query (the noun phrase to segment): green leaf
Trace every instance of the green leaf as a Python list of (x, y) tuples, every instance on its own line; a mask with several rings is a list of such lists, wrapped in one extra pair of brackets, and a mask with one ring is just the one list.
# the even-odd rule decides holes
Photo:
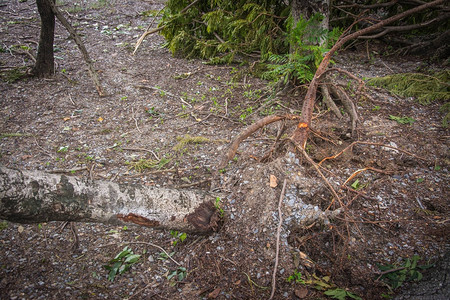
[(119, 269), (122, 264), (121, 262), (118, 262), (116, 263), (112, 266), (108, 276), (108, 280), (113, 281), (118, 272)]
[(345, 300), (347, 296), (348, 297), (349, 297), (356, 300), (363, 300), (360, 297), (352, 293), (340, 288), (335, 288), (337, 289), (331, 289), (324, 292), (324, 294), (331, 297), (335, 299), (341, 300)]
[(391, 115), (390, 114), (389, 119), (390, 119), (395, 121), (400, 124), (407, 124), (409, 125), (415, 122), (416, 121), (412, 118), (406, 116), (402, 117)]
[(357, 189), (359, 188), (359, 181), (357, 178), (351, 186), (352, 188), (356, 190)]
[(132, 264), (138, 261), (141, 255), (136, 254), (132, 254), (132, 255), (127, 256), (127, 258), (126, 258), (124, 263), (128, 264)]

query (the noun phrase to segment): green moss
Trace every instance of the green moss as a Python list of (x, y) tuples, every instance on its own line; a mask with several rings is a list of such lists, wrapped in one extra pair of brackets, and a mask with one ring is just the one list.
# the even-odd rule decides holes
[(17, 133), (0, 133), (0, 138), (16, 137), (31, 136), (31, 134)]
[(445, 115), (442, 121), (442, 123), (443, 127), (447, 128), (450, 121), (450, 101), (446, 102), (442, 107), (441, 105), (440, 112), (445, 113)]
[(134, 169), (138, 172), (142, 172), (146, 169), (157, 169), (159, 170), (165, 167), (165, 166), (172, 160), (164, 157), (159, 160), (145, 159), (141, 159), (137, 161), (128, 163), (126, 164), (130, 165), (130, 169)]
[(1, 74), (2, 79), (7, 82), (10, 83), (14, 83), (14, 82), (19, 80), (26, 76), (27, 73), (26, 72), (27, 67), (18, 67), (16, 68), (4, 71)]
[(208, 138), (200, 136), (191, 136), (188, 134), (184, 135), (186, 136), (181, 137), (177, 137), (177, 139), (178, 143), (174, 146), (173, 150), (177, 151), (181, 151), (182, 150), (189, 144), (198, 144), (211, 142), (212, 141)]
[(450, 85), (449, 81), (450, 77), (450, 70), (447, 70), (430, 75), (419, 73), (406, 73), (390, 75), (383, 77), (372, 78), (368, 80), (369, 85), (381, 87), (386, 89), (393, 93), (402, 97), (415, 97), (420, 103), (425, 105), (437, 100), (442, 100), (447, 101), (450, 97)]

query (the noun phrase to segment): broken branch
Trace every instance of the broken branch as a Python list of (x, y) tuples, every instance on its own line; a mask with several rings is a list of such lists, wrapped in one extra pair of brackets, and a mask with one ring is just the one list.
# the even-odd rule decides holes
[(52, 1), (48, 0), (44, 0), (61, 23), (66, 29), (77, 45), (82, 54), (85, 61), (88, 67), (89, 73), (93, 81), (100, 96), (105, 96), (99, 80), (91, 59), (81, 39), (74, 29), (67, 20), (62, 14)]

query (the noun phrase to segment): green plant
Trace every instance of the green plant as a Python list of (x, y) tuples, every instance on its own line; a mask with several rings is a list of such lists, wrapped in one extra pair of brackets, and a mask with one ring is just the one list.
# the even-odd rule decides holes
[(147, 10), (143, 12), (140, 14), (144, 17), (153, 17), (157, 15), (159, 11), (157, 10)]
[(0, 231), (1, 231), (7, 228), (8, 226), (8, 222), (6, 221), (2, 221), (0, 224)]
[(381, 87), (386, 89), (393, 93), (402, 97), (415, 97), (418, 101), (420, 103), (425, 105), (437, 100), (442, 100), (447, 101), (450, 97), (450, 86), (449, 82), (450, 78), (450, 70), (445, 70), (431, 75), (420, 73), (411, 73), (395, 74), (382, 77), (377, 77), (369, 79), (368, 82), (371, 85)]
[(178, 242), (182, 242), (181, 243), (187, 238), (187, 234), (183, 232), (179, 232), (175, 230), (171, 230), (170, 233), (170, 235), (175, 239), (172, 241), (172, 245), (175, 246), (176, 246)]
[(109, 264), (104, 266), (109, 272), (108, 276), (108, 280), (113, 281), (117, 274), (122, 274), (131, 268), (130, 267), (138, 261), (141, 255), (134, 254), (132, 250), (127, 246), (119, 253), (115, 257), (115, 258), (109, 261)]
[(198, 144), (211, 142), (212, 141), (208, 138), (200, 136), (191, 136), (188, 134), (187, 134), (182, 137), (177, 137), (178, 142), (173, 148), (173, 150), (178, 152), (184, 150), (188, 144)]
[(352, 299), (361, 300), (362, 300), (362, 298), (350, 292), (340, 288), (334, 288), (336, 289), (331, 289), (324, 292), (324, 294), (334, 299), (343, 300), (347, 299), (345, 298), (348, 297)]
[(221, 206), (221, 199), (220, 197), (216, 197), (215, 204), (214, 203), (215, 208), (219, 211), (219, 216), (222, 218), (224, 215), (224, 211), (222, 207)]
[(291, 16), (289, 19), (287, 27), (288, 35), (288, 43), (296, 49), (288, 54), (269, 54), (269, 60), (273, 64), (268, 64), (266, 68), (270, 69), (262, 74), (262, 78), (275, 81), (282, 79), (285, 85), (290, 79), (295, 79), (300, 83), (306, 83), (311, 81), (324, 55), (341, 34), (341, 31), (337, 27), (330, 32), (320, 27), (319, 25), (323, 18), (321, 14), (317, 13), (308, 20), (302, 17), (295, 25)]
[(287, 278), (286, 281), (290, 283), (293, 282), (302, 284), (306, 284), (305, 280), (302, 278), (302, 274), (296, 270), (295, 269), (294, 273)]
[(17, 67), (12, 69), (0, 72), (2, 79), (8, 83), (13, 83), (23, 78), (27, 75), (27, 67)]
[(185, 267), (178, 267), (177, 269), (172, 271), (167, 275), (167, 279), (169, 280), (171, 285), (173, 286), (178, 282), (183, 281), (187, 276), (187, 271)]
[(68, 146), (61, 146), (57, 151), (57, 153), (64, 153), (68, 152)]
[(293, 274), (289, 276), (286, 280), (287, 282), (292, 283), (290, 282), (301, 283), (299, 284), (310, 286), (320, 291), (323, 291), (325, 295), (335, 299), (344, 300), (348, 297), (358, 300), (362, 300), (360, 297), (351, 292), (344, 289), (338, 287), (331, 282), (331, 278), (328, 276), (319, 277), (314, 274), (312, 276), (308, 276), (304, 277), (299, 271), (295, 270)]
[(418, 270), (423, 270), (431, 267), (433, 265), (418, 265), (419, 260), (421, 259), (419, 255), (415, 255), (411, 258), (407, 258), (402, 264), (389, 264), (385, 265), (377, 264), (377, 265), (381, 272), (381, 274), (378, 279), (386, 283), (391, 290), (394, 290), (401, 286), (404, 282), (413, 281), (420, 281), (423, 277), (422, 273)]
[(96, 1), (91, 4), (90, 3), (90, 8), (93, 9), (100, 9), (108, 5), (109, 5), (109, 1), (107, 0), (98, 0)]
[(402, 117), (391, 115), (390, 114), (389, 119), (390, 119), (395, 121), (400, 124), (407, 124), (409, 125), (415, 122), (415, 120), (413, 118), (405, 116)]
[(172, 252), (168, 254), (165, 252), (160, 252), (159, 255), (158, 259), (161, 260), (165, 261), (166, 260), (170, 258), (168, 257), (172, 257), (175, 253), (176, 252)]
[(357, 179), (351, 184), (351, 186), (354, 190), (358, 190), (362, 189), (368, 185), (368, 183), (364, 184), (360, 184), (362, 183)]
[(210, 59), (211, 63), (231, 63), (237, 53), (251, 53), (255, 51), (260, 51), (263, 58), (266, 58), (269, 52), (277, 53), (288, 48), (283, 42), (285, 26), (285, 19), (289, 13), (289, 7), (281, 2), (272, 0), (268, 1), (257, 0), (253, 1), (202, 1), (189, 10), (184, 10), (187, 2), (174, 0), (169, 0), (166, 4), (161, 22), (159, 26), (164, 28), (160, 31), (167, 41), (166, 45), (173, 54), (180, 54), (188, 58), (199, 57), (206, 59)]
[(450, 101), (447, 102), (441, 106), (439, 110), (441, 113), (445, 113), (445, 117), (444, 115), (442, 122), (442, 126), (445, 128), (447, 128), (450, 120)]
[(146, 169), (150, 169), (154, 168), (160, 170), (164, 168), (171, 160), (170, 158), (162, 157), (162, 158), (158, 160), (148, 159), (139, 159), (138, 161), (128, 162), (126, 164), (130, 165), (130, 169), (134, 169), (138, 172), (142, 172)]

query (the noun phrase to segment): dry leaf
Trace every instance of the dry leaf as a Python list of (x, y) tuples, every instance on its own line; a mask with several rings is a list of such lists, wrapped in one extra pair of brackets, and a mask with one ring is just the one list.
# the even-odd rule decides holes
[(103, 122), (104, 119), (101, 117), (99, 117), (98, 120), (98, 122)]
[(303, 287), (299, 289), (294, 290), (296, 291), (294, 292), (297, 297), (301, 299), (305, 298), (308, 294), (308, 289), (304, 287)]
[(24, 231), (24, 227), (20, 225), (19, 227), (18, 225), (18, 232), (21, 233)]
[(273, 188), (277, 187), (278, 184), (276, 176), (271, 174), (270, 177), (269, 181), (269, 185), (272, 189)]
[(63, 120), (66, 121), (70, 120), (72, 118), (68, 117), (64, 117)]
[(308, 268), (312, 268), (314, 266), (314, 262), (308, 257), (308, 255), (300, 251), (299, 253), (300, 257), (301, 260), (303, 265)]
[(208, 294), (208, 299), (213, 299), (217, 298), (217, 297), (221, 291), (221, 289), (220, 288), (216, 288), (215, 290)]

